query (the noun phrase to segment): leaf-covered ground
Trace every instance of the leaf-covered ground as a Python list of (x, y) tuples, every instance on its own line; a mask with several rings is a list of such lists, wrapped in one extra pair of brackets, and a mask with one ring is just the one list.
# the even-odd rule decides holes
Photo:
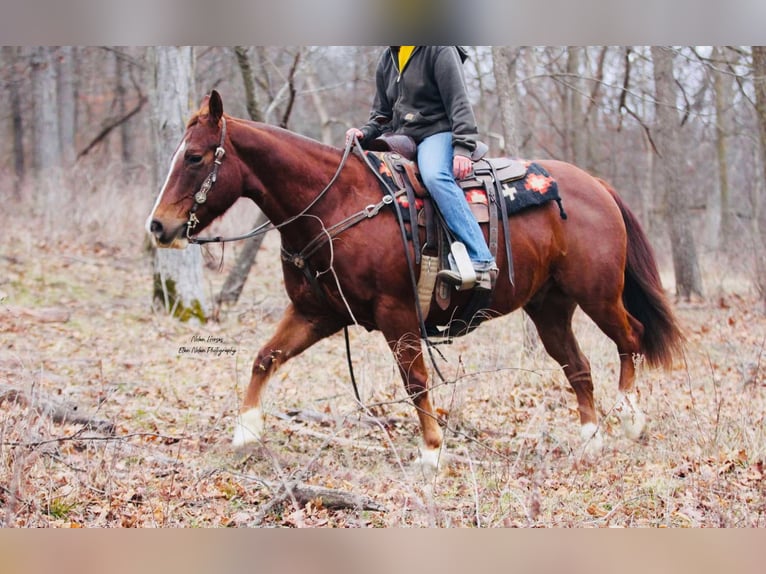
[[(484, 324), (477, 332), (440, 349), (439, 365), (448, 382), (436, 382), (435, 402), (445, 422), (449, 466), (429, 481), (416, 468), (418, 426), (387, 348), (379, 334), (352, 329), (352, 354), (365, 410), (355, 405), (341, 335), (324, 341), (279, 370), (266, 391), (267, 434), (262, 445), (234, 453), (229, 445), (234, 420), (256, 350), (270, 335), (286, 303), (278, 265), (278, 237), (269, 234), (240, 303), (206, 325), (183, 324), (151, 311), (151, 261), (137, 242), (4, 240), (0, 257), (0, 521), (4, 526), (111, 527), (199, 527), (294, 526), (323, 527), (451, 526), (634, 526), (677, 527), (766, 525), (766, 374), (766, 316), (745, 282), (736, 283), (705, 302), (676, 308), (688, 338), (686, 356), (670, 373), (644, 369), (638, 382), (641, 404), (649, 420), (645, 439), (635, 444), (624, 438), (610, 409), (616, 397), (618, 363), (615, 348), (585, 317), (577, 315), (577, 333), (592, 364), (606, 439), (603, 453), (596, 459), (583, 458), (575, 399), (558, 367), (539, 349), (524, 350), (520, 313)], [(303, 505), (284, 489), (296, 481), (367, 497), (384, 510), (328, 509), (320, 498)], [(114, 424), (114, 434), (54, 420), (51, 404), (86, 418)], [(223, 272), (216, 271), (220, 251), (211, 249), (210, 292), (221, 284), (237, 247), (228, 248)], [(218, 347), (229, 351), (182, 351), (196, 346)]]

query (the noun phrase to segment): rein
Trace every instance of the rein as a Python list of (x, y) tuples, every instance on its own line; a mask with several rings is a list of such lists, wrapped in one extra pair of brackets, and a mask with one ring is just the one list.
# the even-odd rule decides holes
[[(297, 214), (276, 225), (269, 221), (242, 235), (225, 238), (221, 236), (211, 237), (192, 237), (191, 232), (200, 223), (195, 214), (200, 205), (206, 203), (207, 197), (217, 179), (219, 169), (225, 154), (224, 145), (226, 134), (226, 119), (222, 117), (222, 130), (220, 143), (216, 150), (213, 169), (194, 196), (195, 202), (190, 211), (187, 224), (186, 235), (189, 242), (194, 244), (223, 243), (248, 239), (288, 225), (306, 214), (325, 195), (338, 179), (354, 145), (359, 143), (355, 138), (346, 144), (342, 158), (334, 174), (329, 182), (309, 204)], [(362, 221), (376, 216), (384, 206), (395, 203), (394, 196), (387, 195), (379, 203), (366, 206), (363, 210), (334, 225), (310, 242), (301, 253), (289, 256), (283, 251), (282, 258), (302, 270), (317, 293), (323, 297), (323, 293), (316, 283), (316, 278), (310, 273), (306, 260), (322, 246), (340, 233)], [(350, 345), (350, 338), (348, 326), (344, 326), (344, 332), (347, 355), (347, 361), (354, 394), (359, 404), (363, 405), (354, 373)]]
[[(297, 254), (291, 254), (282, 249), (282, 259), (291, 263), (305, 274), (310, 284), (320, 296), (324, 296), (308, 266), (306, 260), (325, 244), (344, 231), (366, 219), (376, 216), (384, 206), (393, 205), (398, 219), (415, 298), (415, 306), (422, 338), (426, 341), (432, 363), (439, 377), (444, 380), (432, 353), (432, 343), (428, 337), (425, 322), (418, 300), (417, 281), (415, 274), (415, 265), (407, 247), (407, 238), (402, 215), (396, 198), (407, 190), (393, 190), (370, 163), (369, 159), (362, 152), (361, 157), (373, 173), (389, 192), (376, 204), (370, 204), (360, 211), (326, 229), (323, 233), (316, 237)], [(248, 239), (286, 226), (304, 216), (315, 206), (337, 181), (354, 146), (361, 147), (357, 138), (352, 138), (345, 146), (342, 158), (334, 174), (328, 183), (310, 203), (297, 214), (276, 225), (271, 222), (267, 222), (242, 235), (225, 238), (221, 236), (211, 237), (192, 237), (191, 232), (200, 223), (195, 214), (200, 205), (204, 204), (217, 179), (219, 169), (225, 154), (224, 145), (226, 134), (226, 120), (223, 116), (220, 145), (216, 149), (213, 169), (194, 196), (195, 202), (190, 211), (186, 232), (188, 241), (195, 244), (224, 243)], [(354, 373), (350, 350), (350, 341), (348, 327), (344, 326), (344, 332), (349, 370), (353, 388), (357, 401), (362, 404)]]
[[(186, 234), (188, 241), (194, 244), (223, 243), (248, 239), (288, 225), (306, 214), (330, 189), (334, 185), (347, 161), (355, 140), (346, 144), (342, 158), (334, 174), (329, 182), (309, 204), (297, 214), (276, 225), (269, 221), (242, 235), (225, 238), (221, 236), (209, 237), (192, 237), (191, 232), (199, 222), (195, 214), (198, 207), (206, 201), (207, 196), (216, 180), (218, 171), (225, 152), (223, 148), (226, 131), (226, 119), (222, 116), (222, 126), (221, 143), (217, 149), (213, 170), (203, 182), (199, 191), (194, 195), (195, 203), (190, 211)], [(368, 211), (373, 209), (377, 206), (368, 206), (356, 216), (364, 215), (360, 220), (373, 215), (367, 215)]]

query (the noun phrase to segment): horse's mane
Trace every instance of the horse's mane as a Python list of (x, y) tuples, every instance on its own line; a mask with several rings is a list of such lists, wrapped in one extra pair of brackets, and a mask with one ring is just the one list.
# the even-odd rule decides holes
[[(265, 133), (280, 140), (284, 140), (293, 141), (297, 144), (309, 144), (320, 150), (337, 153), (340, 149), (335, 146), (325, 144), (311, 137), (290, 130), (282, 127), (266, 123), (224, 114), (226, 121), (231, 125), (238, 125), (257, 130)], [(208, 117), (207, 112), (201, 111), (194, 114), (187, 123), (187, 130), (198, 123)]]

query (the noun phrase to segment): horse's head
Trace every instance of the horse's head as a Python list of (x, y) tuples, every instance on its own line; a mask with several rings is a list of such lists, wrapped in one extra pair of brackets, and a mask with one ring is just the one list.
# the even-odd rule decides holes
[(154, 238), (159, 247), (184, 248), (191, 237), (201, 231), (233, 204), (238, 195), (234, 190), (240, 190), (238, 170), (234, 161), (224, 161), (226, 142), (226, 120), (223, 114), (223, 107), (220, 95), (214, 89), (189, 122), (181, 142), (172, 158), (170, 170), (146, 224), (146, 229)]

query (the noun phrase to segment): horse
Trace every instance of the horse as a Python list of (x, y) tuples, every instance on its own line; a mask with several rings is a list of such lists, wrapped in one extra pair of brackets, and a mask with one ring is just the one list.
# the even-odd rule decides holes
[[(265, 426), (260, 397), (269, 379), (279, 367), (317, 342), (353, 324), (380, 331), (388, 343), (420, 422), (419, 461), (425, 468), (437, 468), (444, 437), (429, 395), (429, 378), (408, 258), (414, 261), (412, 242), (404, 242), (395, 210), (382, 207), (380, 182), (360, 157), (282, 128), (225, 115), (221, 95), (214, 89), (190, 118), (146, 227), (158, 247), (183, 248), (242, 196), (253, 200), (281, 235), (283, 281), (290, 301), (274, 333), (255, 356), (251, 377), (235, 422), (232, 444), (235, 449), (260, 440)], [(510, 237), (514, 281), (512, 285), (502, 248), (496, 257), (500, 271), (486, 312), (495, 318), (522, 308), (533, 321), (546, 352), (560, 365), (577, 398), (581, 438), (587, 448), (598, 453), (603, 441), (594, 401), (591, 368), (572, 331), (572, 316), (578, 305), (616, 345), (620, 362), (618, 412), (627, 438), (639, 439), (647, 419), (639, 407), (635, 389), (636, 357), (642, 356), (649, 366), (669, 368), (682, 349), (683, 336), (662, 286), (652, 248), (636, 217), (612, 187), (573, 164), (554, 160), (537, 160), (557, 182), (569, 216), (565, 220), (551, 203), (513, 215)], [(445, 320), (471, 297), (470, 291), (454, 291), (447, 310), (433, 304), (428, 319)], [(367, 215), (354, 225), (342, 225), (360, 213)], [(295, 257), (296, 253), (310, 253), (310, 258)]]

